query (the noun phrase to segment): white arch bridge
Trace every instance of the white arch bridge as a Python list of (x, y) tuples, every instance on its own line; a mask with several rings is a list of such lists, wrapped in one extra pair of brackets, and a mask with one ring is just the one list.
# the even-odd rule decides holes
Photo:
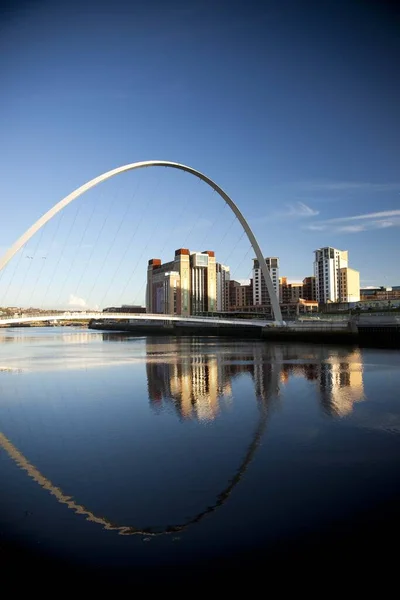
[(2, 325), (11, 327), (16, 325), (42, 322), (85, 321), (89, 320), (102, 321), (124, 321), (144, 325), (148, 324), (159, 325), (176, 323), (186, 325), (236, 326), (235, 327), (253, 326), (257, 327), (272, 326), (276, 325), (275, 322), (258, 319), (232, 319), (213, 317), (199, 317), (195, 316), (185, 317), (173, 315), (159, 314), (110, 313), (96, 312), (88, 312), (68, 313), (50, 314), (37, 316), (33, 315), (8, 318), (0, 318), (0, 326)]
[(270, 299), (272, 311), (277, 322), (282, 323), (282, 317), (278, 298), (263, 254), (254, 234), (245, 218), (237, 206), (226, 192), (211, 179), (196, 169), (182, 164), (169, 161), (153, 160), (128, 164), (111, 170), (96, 177), (78, 188), (56, 204), (33, 224), (8, 250), (0, 259), (0, 272), (17, 252), (53, 217), (73, 201), (95, 186), (119, 174), (136, 169), (152, 167), (166, 167), (183, 171), (195, 176), (210, 186), (229, 207), (237, 218), (243, 228), (254, 251), (262, 272)]

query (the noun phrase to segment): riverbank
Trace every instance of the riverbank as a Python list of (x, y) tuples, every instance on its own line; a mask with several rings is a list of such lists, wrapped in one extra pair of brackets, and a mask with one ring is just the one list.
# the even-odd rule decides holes
[(233, 337), (237, 339), (260, 339), (273, 342), (304, 342), (316, 344), (333, 344), (365, 347), (388, 348), (400, 348), (400, 326), (396, 324), (383, 326), (373, 326), (369, 325), (359, 326), (324, 326), (318, 323), (308, 323), (301, 326), (275, 327), (240, 326), (200, 325), (182, 325), (178, 324), (159, 325), (123, 323), (113, 323), (93, 322), (89, 324), (89, 329), (104, 331), (112, 331), (137, 336), (159, 335), (215, 337)]
[(125, 332), (137, 336), (160, 335), (171, 335), (180, 337), (185, 336), (197, 336), (240, 337), (246, 339), (262, 339), (262, 327), (248, 326), (234, 326), (213, 324), (207, 325), (184, 325), (172, 323), (167, 325), (156, 324), (136, 324), (120, 322), (112, 323), (104, 323), (99, 321), (97, 322), (89, 323), (89, 329), (93, 329), (103, 331)]

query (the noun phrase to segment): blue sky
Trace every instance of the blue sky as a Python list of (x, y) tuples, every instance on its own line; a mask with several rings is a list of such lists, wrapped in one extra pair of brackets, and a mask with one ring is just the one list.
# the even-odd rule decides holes
[[(281, 273), (296, 281), (312, 273), (313, 249), (327, 245), (349, 250), (350, 265), (361, 272), (362, 285), (400, 285), (399, 258), (400, 194), (400, 107), (398, 17), (381, 2), (236, 1), (163, 2), (15, 2), (13, 10), (3, 14), (0, 41), (0, 157), (3, 171), (0, 180), (0, 253), (4, 252), (33, 222), (59, 200), (86, 181), (114, 167), (141, 160), (160, 159), (185, 163), (207, 174), (231, 195), (251, 224), (266, 256), (280, 256)], [(66, 306), (71, 303), (95, 305), (143, 301), (147, 258), (170, 259), (174, 249), (184, 245), (194, 250), (215, 249), (218, 260), (229, 263), (235, 278), (244, 279), (250, 276), (252, 253), (238, 225), (211, 191), (187, 174), (150, 169), (121, 176), (90, 192), (37, 235), (0, 275), (0, 304)]]

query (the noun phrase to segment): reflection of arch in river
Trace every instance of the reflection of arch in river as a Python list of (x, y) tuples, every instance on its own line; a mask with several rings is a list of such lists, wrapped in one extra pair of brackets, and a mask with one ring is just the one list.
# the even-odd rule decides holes
[(185, 530), (191, 525), (198, 523), (206, 517), (214, 512), (226, 502), (242, 478), (253, 459), (261, 441), (267, 422), (268, 412), (265, 405), (261, 404), (259, 408), (259, 420), (251, 442), (241, 464), (233, 477), (228, 484), (217, 497), (216, 502), (183, 523), (175, 525), (169, 525), (163, 528), (149, 527), (143, 529), (125, 525), (117, 525), (104, 517), (98, 516), (66, 494), (41, 473), (18, 449), (4, 434), (0, 432), (0, 447), (6, 451), (9, 457), (37, 483), (55, 497), (59, 503), (64, 504), (78, 515), (84, 516), (86, 520), (101, 525), (105, 530), (115, 531), (120, 535), (143, 535), (153, 537), (168, 534), (178, 533)]
[[(253, 379), (259, 413), (259, 420), (251, 442), (243, 459), (233, 478), (217, 497), (215, 503), (188, 520), (180, 524), (167, 526), (163, 528), (151, 527), (143, 529), (125, 525), (117, 525), (106, 518), (98, 516), (66, 494), (42, 474), (12, 443), (4, 434), (0, 432), (0, 447), (4, 449), (12, 460), (43, 488), (56, 498), (61, 504), (65, 504), (78, 515), (84, 516), (86, 520), (101, 525), (105, 530), (115, 531), (120, 535), (143, 535), (151, 537), (182, 532), (191, 525), (197, 523), (214, 512), (226, 502), (242, 478), (253, 459), (262, 439), (270, 412), (269, 396), (260, 393), (257, 389), (257, 379), (261, 380), (266, 376), (271, 384), (270, 375), (264, 372), (264, 377), (258, 378), (254, 372)], [(312, 361), (301, 364), (297, 364), (281, 362), (275, 374), (283, 385), (288, 374), (295, 371), (300, 375), (304, 376), (310, 381), (319, 381), (323, 392), (326, 386), (324, 372), (337, 373), (338, 382), (329, 383), (329, 395), (335, 392), (337, 396), (343, 386), (349, 390), (355, 388), (354, 397), (348, 399), (345, 395), (346, 409), (329, 411), (330, 416), (344, 416), (348, 414), (353, 402), (363, 400), (361, 356), (359, 351), (355, 351), (342, 357), (340, 352), (335, 356), (326, 359), (320, 349), (313, 349), (309, 358), (314, 360), (318, 356), (325, 359), (319, 367)], [(357, 379), (356, 383), (351, 380), (353, 370)], [(236, 376), (244, 373), (245, 369), (231, 375)], [(259, 362), (257, 368), (263, 371), (263, 364)], [(274, 393), (274, 387), (269, 387), (269, 394)], [(291, 355), (293, 348), (289, 347), (286, 351)], [(278, 348), (278, 355), (282, 353), (283, 348)], [(350, 368), (349, 363), (354, 365), (354, 369)], [(274, 384), (277, 380), (273, 376)]]

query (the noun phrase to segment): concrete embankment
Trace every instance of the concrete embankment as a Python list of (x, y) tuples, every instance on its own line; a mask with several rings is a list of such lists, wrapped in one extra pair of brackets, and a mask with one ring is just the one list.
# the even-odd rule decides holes
[(400, 323), (392, 319), (388, 319), (385, 321), (374, 319), (358, 321), (354, 320), (350, 321), (328, 322), (294, 322), (283, 328), (265, 328), (263, 331), (263, 339), (277, 341), (302, 341), (312, 343), (356, 345), (363, 347), (390, 348), (400, 348)]
[(121, 322), (117, 323), (104, 323), (98, 321), (89, 324), (89, 328), (92, 329), (107, 331), (127, 332), (133, 335), (143, 336), (152, 335), (196, 336), (239, 337), (257, 339), (261, 339), (263, 327), (247, 326), (239, 327), (235, 326), (201, 325), (181, 325), (177, 324), (163, 325), (134, 324)]
[(357, 332), (341, 329), (337, 330), (333, 329), (331, 330), (317, 329), (313, 328), (308, 330), (306, 329), (297, 330), (286, 327), (284, 328), (278, 328), (264, 329), (262, 333), (262, 338), (266, 340), (286, 342), (299, 341), (312, 343), (351, 344), (349, 345), (358, 344), (359, 338)]
[(400, 317), (391, 317), (372, 317), (369, 319), (365, 318), (358, 321), (357, 328), (360, 345), (364, 346), (379, 347), (389, 347), (400, 348)]
[(400, 324), (395, 321), (379, 322), (375, 319), (367, 322), (345, 322), (293, 322), (284, 327), (231, 326), (214, 324), (206, 325), (182, 325), (178, 323), (168, 324), (137, 324), (120, 322), (112, 323), (105, 323), (101, 321), (91, 322), (89, 328), (97, 330), (123, 332), (138, 336), (156, 335), (229, 337), (249, 339), (261, 339), (272, 342), (302, 342), (324, 344), (356, 345), (366, 347), (400, 348)]

